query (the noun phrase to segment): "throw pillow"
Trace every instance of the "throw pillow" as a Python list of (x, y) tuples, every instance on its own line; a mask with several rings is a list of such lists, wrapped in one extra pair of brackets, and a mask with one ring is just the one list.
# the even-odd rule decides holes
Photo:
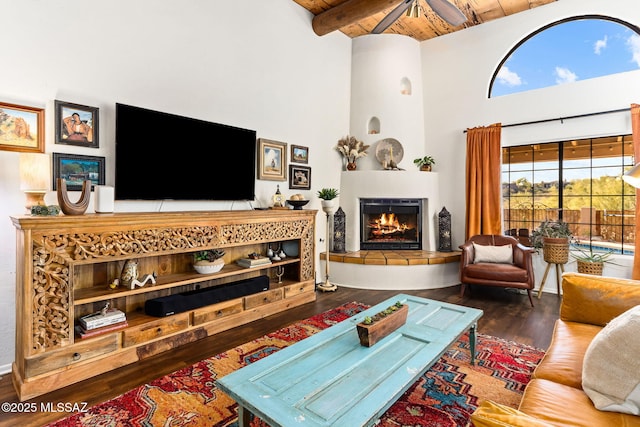
[(528, 415), (516, 409), (487, 400), (481, 403), (475, 411), (471, 415), (471, 420), (474, 427), (551, 427), (551, 425)]
[(588, 347), (584, 356), (582, 378), (582, 385), (585, 392), (593, 402), (595, 407), (600, 410), (626, 413), (640, 416), (640, 304), (628, 310), (612, 320), (596, 335)]
[(486, 262), (491, 263), (504, 263), (513, 264), (513, 250), (511, 244), (502, 246), (484, 245), (473, 244), (475, 254), (474, 257), (474, 263)]

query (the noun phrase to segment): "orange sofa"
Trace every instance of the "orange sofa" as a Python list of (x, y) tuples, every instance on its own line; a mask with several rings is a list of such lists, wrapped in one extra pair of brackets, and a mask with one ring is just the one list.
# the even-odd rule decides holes
[[(582, 380), (584, 355), (593, 339), (612, 319), (640, 304), (640, 281), (589, 275), (577, 273), (565, 273), (562, 277), (563, 298), (560, 310), (560, 317), (556, 322), (550, 346), (526, 388), (518, 410), (484, 400), (470, 418), (476, 427), (517, 426), (592, 427), (596, 426), (621, 427), (640, 426), (640, 416), (623, 413), (598, 410), (583, 388)], [(604, 363), (603, 370), (612, 369)]]

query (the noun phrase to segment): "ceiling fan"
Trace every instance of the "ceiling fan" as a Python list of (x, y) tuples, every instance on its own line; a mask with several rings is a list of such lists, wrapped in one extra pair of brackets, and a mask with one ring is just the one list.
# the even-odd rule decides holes
[[(458, 26), (467, 21), (467, 17), (453, 4), (446, 0), (425, 0), (432, 10), (444, 20), (452, 26)], [(383, 32), (399, 18), (408, 8), (412, 16), (419, 16), (419, 0), (405, 0), (395, 8), (377, 24), (371, 32), (373, 34), (379, 34)]]

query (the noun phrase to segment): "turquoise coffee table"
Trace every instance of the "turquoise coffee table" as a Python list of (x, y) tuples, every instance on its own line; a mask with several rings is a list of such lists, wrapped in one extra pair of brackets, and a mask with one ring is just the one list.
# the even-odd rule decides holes
[[(466, 331), (470, 332), (471, 361), (475, 362), (475, 332), (477, 321), (483, 314), (481, 310), (400, 294), (346, 320), (225, 376), (217, 380), (217, 386), (238, 402), (239, 427), (249, 426), (249, 411), (263, 419), (272, 427), (336, 426), (341, 427), (372, 426), (389, 407), (442, 356), (445, 351)], [(372, 315), (397, 302), (409, 303), (409, 312), (406, 324), (371, 347), (360, 346), (355, 324), (368, 315)]]

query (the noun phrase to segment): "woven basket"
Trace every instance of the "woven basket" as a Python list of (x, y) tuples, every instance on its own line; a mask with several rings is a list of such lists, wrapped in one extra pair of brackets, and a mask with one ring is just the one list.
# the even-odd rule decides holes
[(585, 261), (577, 260), (577, 268), (579, 273), (601, 276), (603, 271), (604, 263), (602, 262), (589, 262)]
[(568, 239), (558, 238), (543, 238), (543, 253), (544, 261), (548, 263), (563, 264), (567, 263), (569, 258), (569, 243)]

